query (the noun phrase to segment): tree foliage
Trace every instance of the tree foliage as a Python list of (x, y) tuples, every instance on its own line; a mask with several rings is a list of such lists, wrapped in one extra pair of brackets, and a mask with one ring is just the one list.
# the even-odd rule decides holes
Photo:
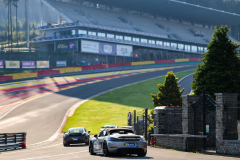
[(172, 71), (170, 73), (169, 71), (165, 77), (165, 80), (163, 86), (162, 84), (158, 84), (158, 87), (159, 93), (156, 94), (158, 95), (152, 94), (151, 94), (153, 102), (153, 105), (154, 107), (159, 106), (181, 106), (182, 104), (182, 100), (181, 96), (184, 90), (185, 89), (183, 89), (179, 91), (180, 87), (179, 85), (178, 87), (178, 80)]
[(201, 95), (204, 85), (210, 95), (214, 96), (214, 93), (240, 93), (240, 62), (237, 57), (238, 49), (239, 45), (229, 40), (228, 36), (229, 28), (226, 26), (222, 26), (220, 27), (216, 26), (215, 28), (216, 30), (212, 37), (213, 37), (207, 48), (209, 50), (204, 54), (203, 63), (204, 64), (198, 65), (197, 69), (193, 77), (194, 77), (192, 85), (193, 90), (195, 95)]

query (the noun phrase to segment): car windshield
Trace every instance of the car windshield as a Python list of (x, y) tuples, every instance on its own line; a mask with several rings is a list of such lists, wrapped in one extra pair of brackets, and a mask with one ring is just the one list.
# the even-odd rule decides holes
[(104, 128), (117, 128), (117, 126), (111, 125), (105, 125)]
[(133, 131), (129, 130), (111, 130), (110, 133), (111, 135), (118, 134), (133, 134)]
[(83, 133), (84, 130), (81, 128), (72, 128), (74, 129), (69, 129), (69, 133)]

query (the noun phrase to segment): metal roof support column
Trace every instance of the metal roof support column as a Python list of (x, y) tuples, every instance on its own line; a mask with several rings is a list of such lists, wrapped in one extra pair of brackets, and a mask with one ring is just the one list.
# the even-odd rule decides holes
[(43, 3), (41, 1), (41, 15), (40, 13), (41, 19), (40, 18), (41, 21), (40, 23), (42, 27), (43, 23), (43, 10), (42, 12), (43, 8)]
[(58, 15), (58, 24), (62, 24), (62, 16)]
[(27, 44), (27, 48), (29, 48), (29, 1), (27, 0), (25, 0), (25, 8), (26, 22), (26, 32)]

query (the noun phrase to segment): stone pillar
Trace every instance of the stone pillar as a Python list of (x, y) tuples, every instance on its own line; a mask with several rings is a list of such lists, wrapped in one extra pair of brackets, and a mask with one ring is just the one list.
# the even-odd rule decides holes
[(230, 140), (236, 140), (238, 139), (237, 124), (237, 107), (238, 103), (237, 99), (238, 93), (217, 93), (215, 94), (216, 98), (216, 105), (217, 103), (216, 112), (216, 148), (217, 152), (221, 150), (222, 142), (225, 139), (229, 139), (228, 132), (231, 132), (231, 134), (230, 138), (233, 138)]
[(199, 100), (200, 96), (193, 96), (186, 95), (182, 96), (182, 124), (183, 130), (182, 128), (183, 134), (192, 134), (193, 136), (194, 132), (194, 110), (192, 106), (191, 105)]

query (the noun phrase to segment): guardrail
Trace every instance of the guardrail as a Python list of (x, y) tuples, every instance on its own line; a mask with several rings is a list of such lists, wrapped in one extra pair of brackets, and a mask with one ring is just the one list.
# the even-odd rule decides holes
[(22, 148), (26, 148), (26, 134), (28, 134), (24, 132), (22, 133), (3, 133), (1, 134), (0, 132), (0, 151), (2, 150), (13, 149)]

